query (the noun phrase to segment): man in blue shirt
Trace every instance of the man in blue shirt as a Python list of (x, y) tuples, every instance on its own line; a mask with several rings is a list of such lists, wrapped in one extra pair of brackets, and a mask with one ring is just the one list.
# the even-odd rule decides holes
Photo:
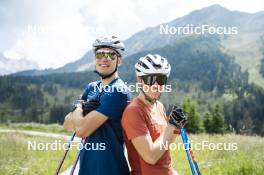
[(95, 56), (96, 73), (101, 77), (100, 81), (89, 83), (84, 92), (81, 98), (82, 100), (87, 101), (95, 99), (99, 99), (100, 105), (94, 110), (83, 116), (83, 111), (81, 107), (77, 107), (74, 111), (68, 114), (65, 118), (64, 127), (68, 130), (76, 130), (76, 135), (82, 138), (86, 138), (83, 149), (81, 150), (80, 159), (80, 166), (79, 175), (103, 175), (107, 174), (112, 175), (125, 175), (129, 174), (129, 171), (125, 156), (124, 157), (123, 140), (121, 122), (122, 113), (127, 105), (131, 100), (131, 96), (125, 84), (118, 76), (117, 69), (121, 62), (121, 55), (125, 48), (123, 44), (117, 37), (114, 36), (110, 37), (105, 37), (97, 39), (93, 44)]

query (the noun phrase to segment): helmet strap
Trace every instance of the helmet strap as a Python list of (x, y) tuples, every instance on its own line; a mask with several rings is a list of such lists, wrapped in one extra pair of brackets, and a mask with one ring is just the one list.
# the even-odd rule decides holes
[(152, 104), (156, 103), (157, 99), (153, 99), (146, 94), (141, 87), (140, 90), (144, 96), (147, 101)]

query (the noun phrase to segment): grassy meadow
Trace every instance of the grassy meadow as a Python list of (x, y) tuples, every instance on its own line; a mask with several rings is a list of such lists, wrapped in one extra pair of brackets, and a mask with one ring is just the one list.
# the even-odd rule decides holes
[[(197, 161), (202, 174), (209, 175), (262, 175), (264, 171), (264, 138), (252, 136), (245, 136), (232, 134), (220, 135), (216, 135), (200, 134), (198, 135), (190, 135), (188, 139), (192, 139), (193, 143), (201, 143), (204, 141), (217, 144), (221, 143), (225, 144), (225, 150), (210, 150), (209, 147), (204, 147), (207, 149), (201, 150), (193, 150), (195, 157)], [(184, 149), (172, 151), (173, 164), (174, 168), (181, 174), (191, 174), (185, 151)], [(177, 142), (182, 142), (181, 138), (177, 137)], [(237, 145), (234, 147), (231, 145)], [(210, 148), (213, 149), (213, 147)], [(237, 148), (237, 150), (234, 149)]]
[[(198, 162), (202, 174), (209, 175), (261, 175), (264, 171), (264, 138), (256, 136), (246, 136), (231, 134), (219, 135), (198, 134), (200, 135), (189, 135), (189, 139), (193, 145), (196, 143), (201, 143), (205, 141), (208, 143), (219, 143), (226, 144), (226, 150), (210, 150), (208, 146), (203, 150), (194, 150), (194, 154)], [(0, 133), (0, 174), (17, 175), (43, 175), (54, 174), (57, 166), (63, 154), (63, 150), (37, 150), (39, 151), (28, 150), (28, 141), (35, 141), (38, 143), (51, 143), (55, 142), (55, 139), (44, 137), (39, 137), (16, 133)], [(184, 149), (175, 147), (178, 143), (182, 143), (181, 137), (179, 136), (172, 148), (171, 154), (172, 154), (173, 167), (182, 175), (189, 175), (191, 173)], [(61, 130), (61, 126), (57, 125), (49, 125), (31, 124), (20, 126), (22, 124), (12, 124), (8, 126), (1, 125), (0, 129), (6, 128), (13, 129), (33, 130), (46, 132), (52, 128), (53, 133), (64, 133)], [(70, 152), (62, 168), (64, 170), (73, 163), (77, 151), (75, 150)], [(63, 143), (67, 141), (64, 140), (59, 140)], [(229, 146), (235, 143), (235, 147)], [(230, 150), (236, 147), (238, 150)]]
[[(54, 142), (55, 140), (44, 137), (29, 136), (21, 134), (13, 134), (15, 133), (6, 134), (0, 133), (0, 140), (1, 141), (0, 148), (0, 174), (2, 175), (6, 174), (7, 175), (49, 175), (54, 174), (56, 169), (63, 154), (63, 151), (43, 150), (37, 150), (39, 151), (32, 150), (28, 150), (28, 141), (34, 141), (43, 143), (48, 142)], [(74, 159), (77, 151), (70, 151), (62, 169), (63, 170), (70, 166)]]

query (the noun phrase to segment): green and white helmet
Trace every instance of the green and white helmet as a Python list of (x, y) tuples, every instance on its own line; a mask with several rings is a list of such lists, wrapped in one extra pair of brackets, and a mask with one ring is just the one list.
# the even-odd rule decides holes
[(171, 69), (171, 67), (166, 58), (162, 57), (161, 56), (156, 54), (156, 55), (149, 54), (145, 56), (138, 59), (140, 60), (135, 64), (136, 75), (138, 76), (142, 76), (154, 74), (160, 74), (165, 75), (168, 77), (169, 77)]
[(93, 44), (93, 49), (94, 53), (97, 49), (104, 47), (112, 48), (113, 49), (117, 52), (122, 56), (125, 50), (125, 46), (124, 44), (118, 37), (114, 36), (106, 37), (108, 36), (102, 36), (104, 37), (100, 37), (95, 40)]

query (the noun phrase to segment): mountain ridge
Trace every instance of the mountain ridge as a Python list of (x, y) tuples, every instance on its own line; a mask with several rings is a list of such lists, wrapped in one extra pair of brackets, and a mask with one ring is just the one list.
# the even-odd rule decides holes
[[(238, 41), (242, 39), (244, 33), (257, 33), (256, 39), (260, 35), (264, 28), (264, 11), (253, 13), (249, 13), (238, 11), (232, 11), (218, 4), (217, 4), (195, 10), (191, 12), (184, 16), (175, 19), (165, 23), (162, 23), (153, 27), (148, 27), (134, 34), (126, 40), (124, 42), (126, 46), (126, 53), (124, 59), (135, 53), (140, 52), (151, 50), (164, 47), (166, 45), (172, 44), (176, 40), (182, 37), (186, 37), (183, 35), (163, 35), (159, 33), (159, 27), (163, 24), (167, 24), (173, 26), (183, 26), (187, 24), (191, 24), (196, 25), (206, 24), (216, 26), (238, 26), (238, 34), (234, 36), (225, 35), (221, 36), (221, 44), (222, 50), (231, 56), (234, 56), (237, 61), (237, 63), (241, 63), (245, 57), (241, 57), (236, 54), (236, 50), (228, 50), (232, 43), (239, 46), (241, 43)], [(21, 72), (17, 74), (25, 75), (37, 75), (53, 73), (72, 72), (76, 72), (88, 70), (93, 70), (93, 54), (91, 50), (89, 50), (79, 59), (73, 62), (65, 64), (64, 66), (57, 69), (50, 69), (42, 71), (37, 70), (31, 71)], [(251, 76), (255, 76), (257, 74), (255, 69), (257, 69), (255, 65), (249, 69), (253, 69)], [(242, 64), (243, 69), (248, 69), (248, 67)], [(254, 60), (259, 62), (259, 57)], [(246, 49), (244, 54), (247, 54)], [(260, 47), (258, 44), (256, 47)], [(231, 39), (236, 38), (238, 39)]]
[(38, 67), (37, 64), (31, 61), (26, 58), (14, 59), (10, 59), (6, 57), (1, 53), (0, 54), (0, 75), (5, 75), (14, 73), (18, 71), (22, 71), (32, 69), (34, 69)]

